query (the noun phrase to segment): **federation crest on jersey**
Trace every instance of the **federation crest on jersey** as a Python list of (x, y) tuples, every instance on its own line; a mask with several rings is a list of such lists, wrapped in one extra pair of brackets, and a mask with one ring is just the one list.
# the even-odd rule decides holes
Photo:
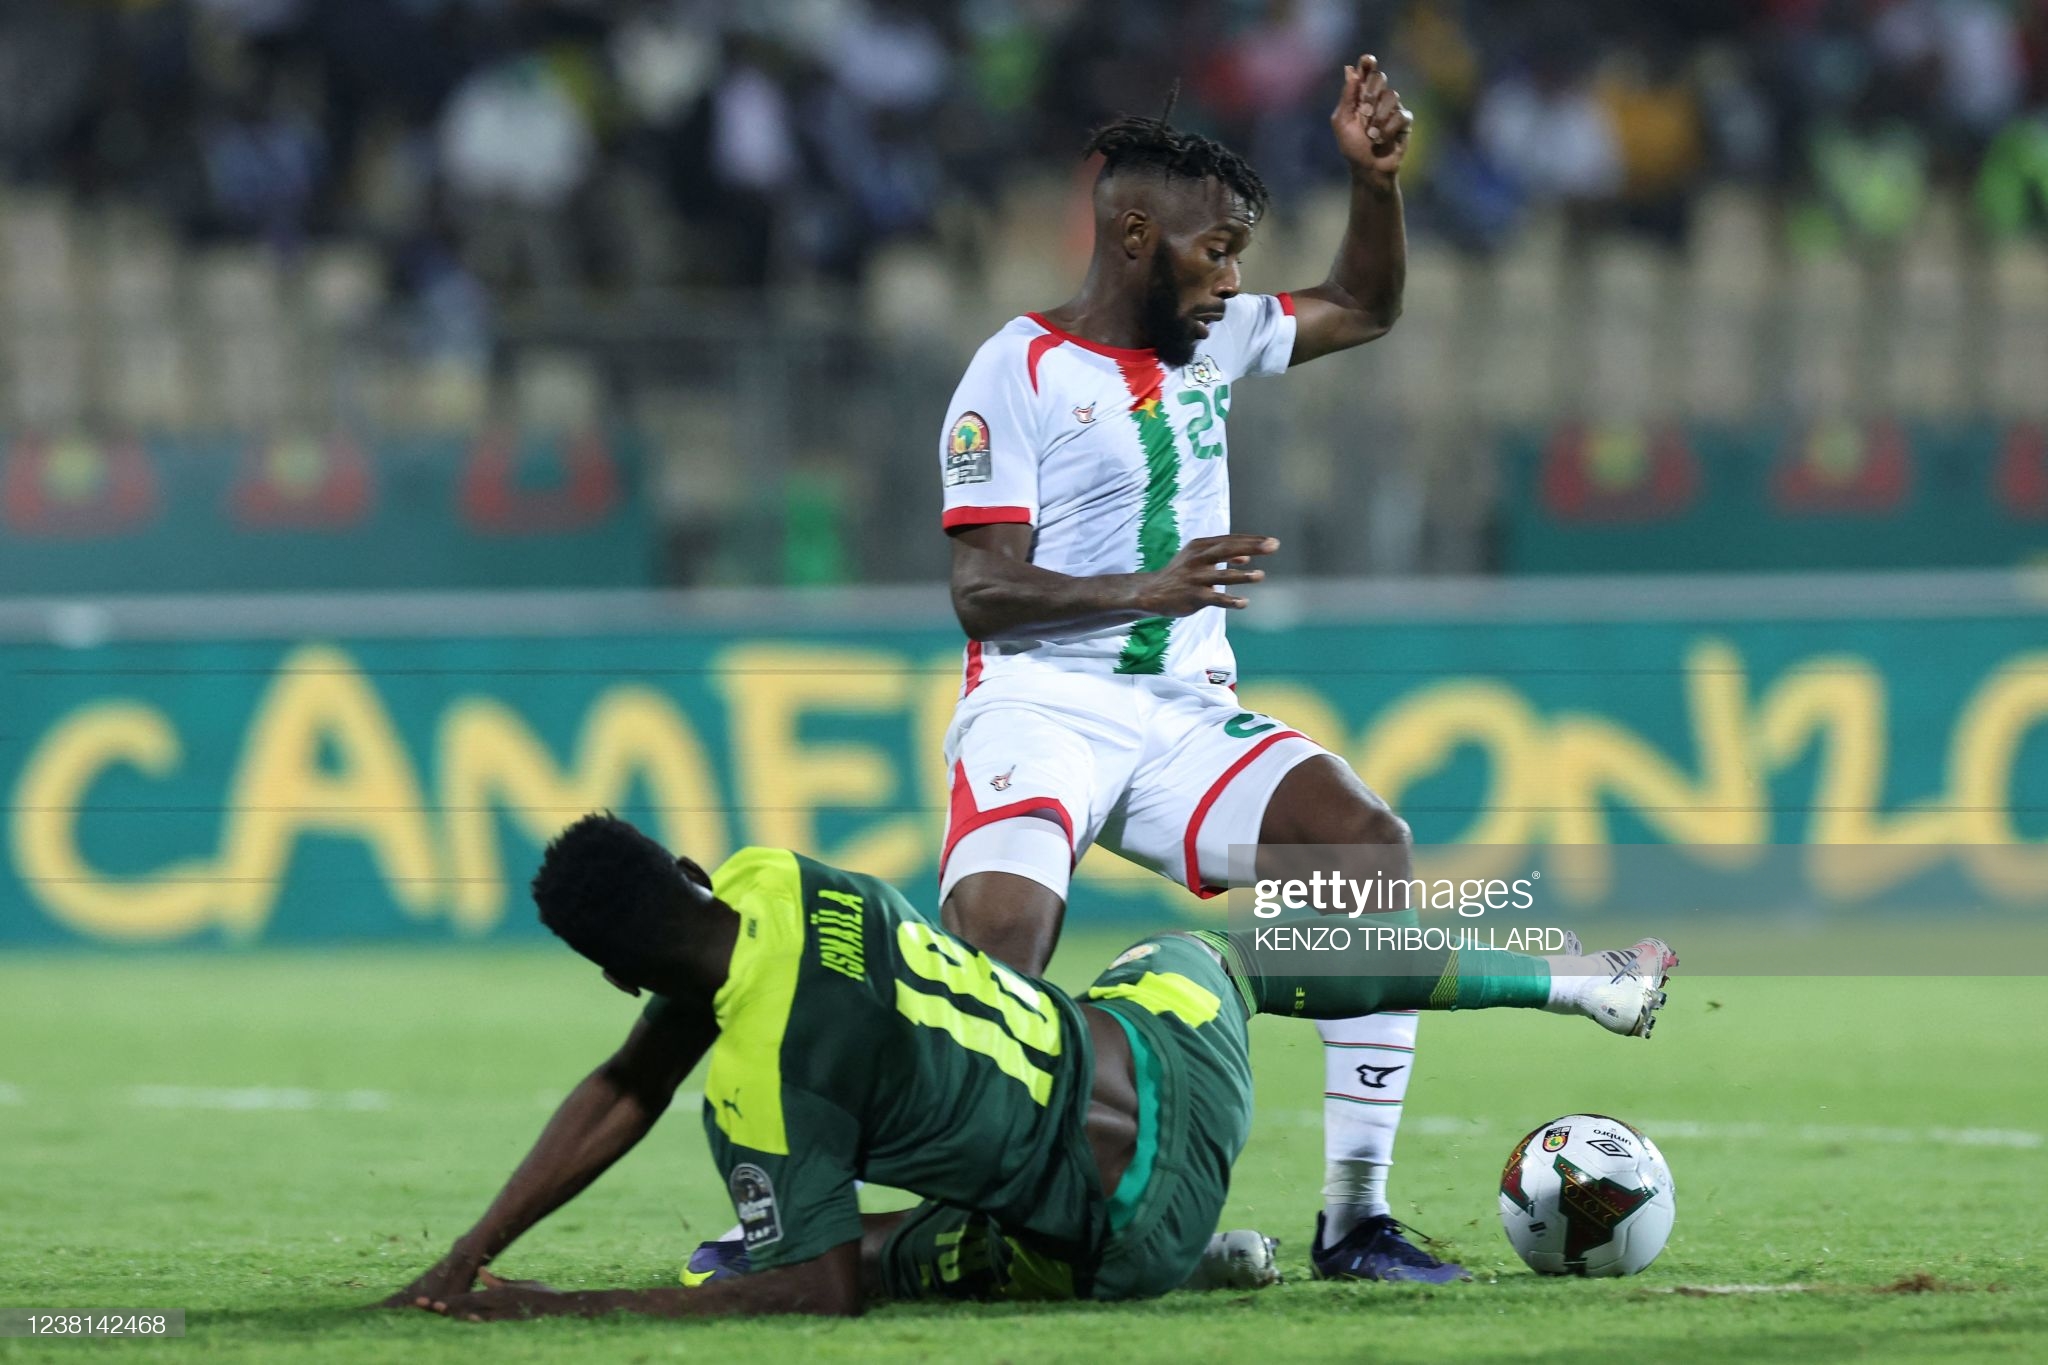
[(782, 1234), (776, 1198), (771, 1179), (761, 1167), (752, 1163), (743, 1163), (734, 1167), (729, 1180), (730, 1192), (741, 1227), (744, 1244), (749, 1250), (779, 1241)]
[(1220, 368), (1210, 356), (1204, 354), (1196, 356), (1187, 369), (1187, 382), (1199, 386), (1209, 386), (1220, 382), (1223, 378)]
[(988, 482), (992, 476), (990, 432), (987, 422), (979, 413), (970, 410), (958, 415), (950, 425), (943, 478), (946, 487)]

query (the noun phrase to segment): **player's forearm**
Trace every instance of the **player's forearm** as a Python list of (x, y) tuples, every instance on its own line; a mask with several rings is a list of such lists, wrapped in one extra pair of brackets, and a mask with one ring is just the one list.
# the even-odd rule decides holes
[(633, 1091), (602, 1066), (577, 1086), (555, 1112), (534, 1145), (477, 1225), (461, 1241), (485, 1263), (550, 1213), (577, 1195), (628, 1151), (654, 1126), (667, 1103)]
[(1145, 590), (1154, 576), (1140, 573), (1084, 577), (1061, 574), (1024, 561), (985, 553), (972, 575), (956, 576), (953, 597), (957, 618), (970, 639), (986, 641), (1059, 632), (1079, 632), (1128, 624), (1159, 613), (1146, 605)]
[(1374, 339), (1392, 328), (1401, 313), (1406, 271), (1405, 211), (1397, 176), (1363, 169), (1353, 172), (1349, 221), (1327, 281), (1315, 292), (1343, 308), (1351, 334), (1338, 339), (1338, 345), (1357, 344)]

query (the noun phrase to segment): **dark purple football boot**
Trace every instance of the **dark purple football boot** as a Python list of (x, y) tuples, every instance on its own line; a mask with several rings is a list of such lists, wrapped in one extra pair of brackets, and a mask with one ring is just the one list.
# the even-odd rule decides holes
[(1324, 1216), (1319, 1213), (1311, 1253), (1312, 1269), (1316, 1279), (1344, 1279), (1441, 1284), (1472, 1278), (1463, 1266), (1439, 1260), (1406, 1238), (1413, 1230), (1388, 1215), (1370, 1216), (1356, 1225), (1338, 1244), (1325, 1249), (1323, 1242)]

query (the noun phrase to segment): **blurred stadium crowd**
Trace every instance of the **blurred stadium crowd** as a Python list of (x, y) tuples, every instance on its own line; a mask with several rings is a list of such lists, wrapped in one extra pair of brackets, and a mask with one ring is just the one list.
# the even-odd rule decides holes
[(1886, 241), (1907, 232), (1930, 189), (1963, 189), (1994, 232), (2038, 224), (2048, 191), (2048, 0), (1531, 0), (771, 0), (10, 0), (0, 15), (0, 162), (12, 180), (143, 203), (195, 240), (255, 239), (288, 253), (318, 237), (375, 241), (403, 290), (459, 298), (469, 287), (683, 284), (759, 286), (798, 271), (856, 279), (882, 242), (936, 231), (952, 208), (998, 203), (1005, 179), (1033, 168), (1067, 168), (1086, 128), (1115, 111), (1159, 108), (1176, 79), (1184, 82), (1176, 118), (1246, 149), (1282, 199), (1335, 171), (1323, 123), (1337, 65), (1364, 46), (1380, 52), (1423, 129), (1411, 178), (1419, 227), (1475, 251), (1500, 247), (1535, 203), (1562, 201), (1582, 220), (1684, 241), (1698, 192), (1718, 179), (1770, 184), (1796, 197), (1798, 233)]
[[(1900, 443), (1884, 422), (1942, 422), (1961, 434), (1944, 473), (1899, 486), (1966, 488), (1956, 525), (1969, 525), (1997, 449), (2020, 449), (2021, 488), (2048, 487), (2048, 386), (2048, 0), (354, 0), (5, 0), (0, 5), (0, 436), (42, 452), (13, 477), (50, 505), (103, 486), (119, 439), (220, 433), (294, 453), (278, 474), (319, 489), (341, 477), (316, 452), (338, 438), (516, 429), (546, 445), (601, 426), (633, 434), (662, 542), (656, 582), (924, 580), (944, 573), (945, 544), (933, 531), (932, 444), (965, 356), (1006, 316), (1067, 297), (1086, 259), (1084, 132), (1113, 112), (1163, 110), (1246, 151), (1275, 191), (1276, 209), (1247, 262), (1247, 288), (1278, 289), (1321, 279), (1344, 218), (1342, 175), (1326, 126), (1339, 66), (1374, 50), (1419, 118), (1405, 185), (1412, 233), (1407, 314), (1387, 343), (1287, 378), (1286, 400), (1242, 403), (1230, 425), (1259, 474), (1236, 481), (1237, 518), (1301, 548), (1300, 571), (1339, 574), (1515, 568), (1502, 525), (1530, 511), (1529, 450), (1541, 445), (1621, 501), (1652, 485), (1675, 424), (1740, 427), (1760, 469), (1780, 452), (1823, 486), (1856, 489)], [(1722, 496), (1710, 477), (1672, 506), (1754, 519), (1761, 473)], [(1937, 528), (1920, 565), (2005, 559)], [(1625, 546), (1592, 567), (1636, 567)]]

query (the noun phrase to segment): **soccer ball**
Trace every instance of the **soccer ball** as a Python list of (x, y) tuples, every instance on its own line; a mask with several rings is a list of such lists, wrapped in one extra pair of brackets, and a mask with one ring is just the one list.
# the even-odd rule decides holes
[(1603, 1115), (1575, 1114), (1558, 1118), (1526, 1134), (1510, 1152), (1500, 1182), (1500, 1214), (1508, 1239), (1525, 1263), (1540, 1274), (1609, 1277), (1638, 1273), (1654, 1262), (1668, 1241), (1675, 1214), (1673, 1177), (1655, 1143), (1629, 1124)]

